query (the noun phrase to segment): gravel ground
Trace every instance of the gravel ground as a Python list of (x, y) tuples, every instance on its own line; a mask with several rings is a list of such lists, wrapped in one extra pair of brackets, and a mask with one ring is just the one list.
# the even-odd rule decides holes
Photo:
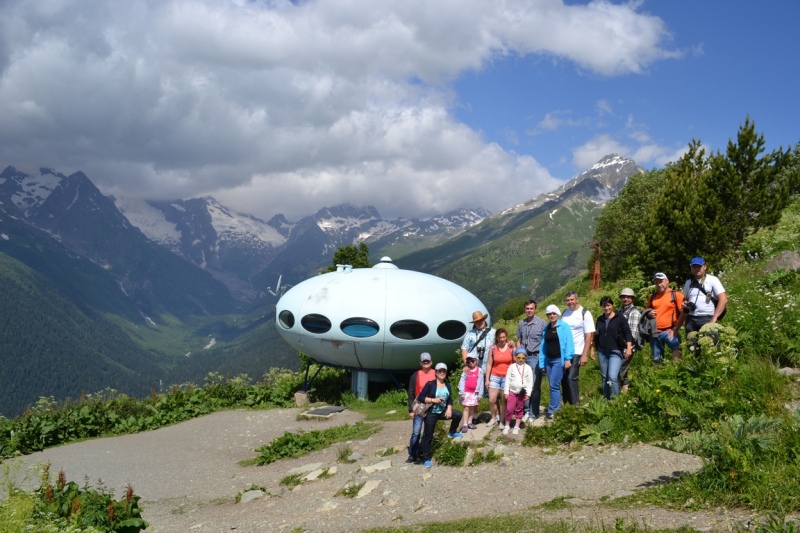
[[(585, 447), (581, 450), (524, 448), (510, 438), (505, 444), (508, 448), (504, 461), (472, 468), (424, 467), (404, 464), (405, 451), (384, 458), (376, 455), (389, 447), (403, 448), (410, 436), (411, 422), (382, 423), (383, 429), (366, 441), (352, 442), (349, 447), (365, 456), (352, 464), (336, 464), (337, 446), (292, 460), (284, 460), (262, 467), (240, 467), (237, 462), (257, 456), (253, 449), (288, 431), (319, 429), (362, 420), (362, 415), (348, 411), (334, 415), (330, 421), (296, 421), (300, 409), (279, 409), (264, 411), (225, 411), (152, 432), (87, 441), (51, 449), (24, 458), (29, 462), (51, 461), (51, 473), (63, 468), (70, 480), (100, 480), (120, 496), (129, 482), (141, 497), (144, 516), (153, 532), (202, 531), (288, 531), (301, 526), (310, 531), (353, 531), (375, 526), (405, 525), (467, 517), (518, 512), (560, 496), (572, 495), (583, 500), (568, 510), (543, 514), (547, 516), (606, 521), (620, 515), (656, 527), (690, 525), (698, 529), (728, 529), (735, 517), (721, 512), (683, 513), (651, 508), (610, 509), (596, 503), (601, 497), (667, 480), (681, 472), (694, 472), (702, 466), (701, 459), (641, 444), (628, 447)], [(322, 467), (337, 466), (337, 473), (329, 478), (308, 482), (290, 491), (278, 483), (291, 469), (312, 463), (323, 463)], [(347, 481), (366, 482), (370, 492), (355, 499), (333, 496)], [(271, 494), (246, 503), (234, 503), (235, 495), (253, 484), (266, 487)], [(387, 460), (391, 467), (368, 474), (362, 468)], [(495, 428), (489, 435), (492, 447), (500, 434)]]

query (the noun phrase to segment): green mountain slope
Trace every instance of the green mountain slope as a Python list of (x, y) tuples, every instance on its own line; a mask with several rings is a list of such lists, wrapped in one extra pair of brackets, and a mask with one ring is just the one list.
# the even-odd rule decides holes
[(20, 413), (24, 406), (35, 403), (39, 396), (80, 397), (81, 391), (92, 392), (110, 387), (128, 394), (141, 396), (157, 385), (160, 372), (155, 357), (135, 344), (126, 333), (88, 305), (78, 306), (41, 275), (4, 253), (0, 253), (0, 384), (0, 412), (6, 415)]
[[(435, 246), (412, 253), (395, 261), (402, 268), (434, 273), (463, 286), (478, 296), (489, 309), (493, 310), (510, 298), (522, 296), (542, 296), (548, 294), (582, 269), (589, 257), (589, 249), (583, 246), (591, 240), (596, 224), (594, 218), (600, 214), (604, 206), (627, 182), (630, 176), (645, 171), (633, 161), (612, 153), (554, 192), (545, 194), (492, 216), (458, 236)], [(522, 289), (524, 272), (526, 289)]]
[[(540, 213), (510, 232), (477, 248), (471, 253), (439, 269), (435, 273), (464, 287), (477, 295), (490, 310), (517, 296), (530, 296), (540, 298), (558, 288), (584, 268), (591, 251), (584, 245), (591, 240), (596, 224), (594, 218), (602, 212), (602, 205), (583, 198), (574, 198), (561, 205), (551, 218), (552, 211)], [(522, 289), (523, 277), (524, 272), (526, 289)]]

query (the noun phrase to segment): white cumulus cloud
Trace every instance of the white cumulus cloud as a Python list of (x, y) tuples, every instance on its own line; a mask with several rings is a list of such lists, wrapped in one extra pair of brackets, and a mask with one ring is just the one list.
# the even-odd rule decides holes
[(0, 162), (25, 168), (45, 165), (66, 172), (82, 169), (108, 193), (163, 199), (213, 193), (236, 208), (266, 217), (277, 212), (298, 216), (341, 201), (376, 205), (384, 215), (426, 215), (465, 205), (498, 209), (508, 205), (501, 188), (522, 183), (533, 191), (554, 186), (554, 180), (534, 159), (501, 149), (453, 117), (456, 96), (449, 84), (457, 75), (506, 56), (541, 55), (602, 76), (644, 72), (653, 62), (681, 54), (664, 47), (671, 37), (661, 19), (638, 11), (638, 4), (595, 1), (585, 5), (565, 5), (562, 0), (493, 1), (461, 0), (391, 2), (376, 0), (305, 1), (151, 0), (108, 2), (97, 0), (8, 0), (0, 15)]

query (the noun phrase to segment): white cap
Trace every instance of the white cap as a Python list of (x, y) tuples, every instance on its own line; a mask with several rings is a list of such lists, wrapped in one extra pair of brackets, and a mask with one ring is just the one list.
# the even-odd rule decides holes
[(437, 371), (441, 369), (447, 370), (448, 366), (444, 363), (440, 362), (435, 366), (435, 370), (437, 370)]
[(545, 311), (545, 314), (555, 313), (559, 316), (561, 316), (561, 312), (559, 308), (554, 304), (550, 304), (552, 305), (548, 305)]
[(420, 356), (420, 360), (421, 362), (426, 361), (432, 361), (431, 355), (427, 352), (422, 352)]

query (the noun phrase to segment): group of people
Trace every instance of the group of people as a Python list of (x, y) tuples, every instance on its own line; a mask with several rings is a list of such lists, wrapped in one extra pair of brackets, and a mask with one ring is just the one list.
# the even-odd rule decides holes
[(451, 420), (448, 436), (455, 438), (476, 427), (477, 406), (482, 398), (488, 397), (491, 417), (487, 426), (498, 424), (503, 433), (518, 433), (521, 425), (540, 416), (542, 377), (547, 375), (551, 398), (544, 418), (551, 420), (563, 402), (577, 405), (580, 399), (579, 374), (590, 358), (598, 361), (601, 371), (604, 397), (610, 401), (629, 388), (628, 369), (633, 356), (649, 340), (654, 364), (660, 364), (669, 348), (673, 360), (681, 358), (681, 338), (678, 330), (683, 325), (687, 335), (706, 324), (716, 322), (724, 316), (727, 303), (726, 291), (718, 278), (707, 273), (707, 264), (700, 256), (690, 261), (691, 276), (686, 282), (682, 293), (671, 289), (668, 277), (661, 271), (652, 276), (657, 291), (647, 301), (646, 309), (641, 310), (634, 305), (635, 292), (629, 287), (619, 293), (620, 305), (617, 309), (612, 298), (604, 295), (599, 302), (603, 313), (595, 320), (590, 312), (580, 305), (578, 295), (571, 291), (565, 294), (566, 310), (562, 313), (557, 305), (549, 305), (545, 310), (546, 321), (536, 316), (537, 302), (532, 299), (524, 303), (525, 317), (519, 322), (514, 343), (504, 328), (492, 329), (486, 322), (488, 315), (479, 311), (473, 312), (472, 328), (464, 338), (461, 349), (464, 367), (458, 387), (458, 396), (465, 413), (453, 409), (453, 392), (447, 378), (448, 366), (442, 362), (433, 367), (430, 353), (421, 354), (421, 369), (412, 375), (409, 385), (409, 415), (414, 421), (407, 462), (431, 466), (431, 447), (435, 425), (440, 420)]

